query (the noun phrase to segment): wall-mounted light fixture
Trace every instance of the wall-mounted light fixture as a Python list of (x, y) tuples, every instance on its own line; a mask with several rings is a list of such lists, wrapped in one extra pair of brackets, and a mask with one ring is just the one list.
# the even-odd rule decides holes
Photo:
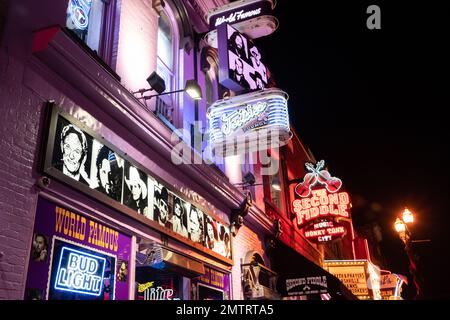
[[(201, 88), (198, 83), (194, 80), (187, 80), (184, 89), (177, 90), (168, 92), (164, 92), (165, 88), (165, 84), (164, 80), (154, 72), (146, 79), (150, 86), (150, 88), (146, 89), (141, 89), (132, 93), (135, 94), (140, 93), (141, 95), (140, 99), (148, 100), (153, 97), (175, 93), (186, 91), (186, 92), (192, 99), (197, 100), (202, 100), (202, 92)], [(143, 93), (153, 90), (157, 92), (157, 94), (151, 95), (143, 96)]]

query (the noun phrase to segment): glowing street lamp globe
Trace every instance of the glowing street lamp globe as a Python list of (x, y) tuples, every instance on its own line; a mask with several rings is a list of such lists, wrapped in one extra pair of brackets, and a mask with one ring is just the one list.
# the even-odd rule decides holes
[(401, 219), (397, 218), (394, 225), (395, 229), (398, 233), (402, 233), (406, 231), (406, 226), (405, 224)]
[(405, 209), (403, 213), (403, 219), (404, 223), (409, 224), (409, 223), (413, 223), (414, 221), (414, 217), (412, 212), (406, 208)]

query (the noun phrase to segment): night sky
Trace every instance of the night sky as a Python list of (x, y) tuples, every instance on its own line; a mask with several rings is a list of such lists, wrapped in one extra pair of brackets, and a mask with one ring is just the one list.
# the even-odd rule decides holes
[[(407, 275), (408, 271), (406, 255), (392, 223), (407, 205), (417, 216), (413, 231), (413, 239), (432, 239), (431, 243), (416, 245), (420, 258), (420, 267), (425, 280), (427, 298), (450, 298), (450, 282), (447, 270), (450, 260), (449, 200), (450, 202), (449, 173), (448, 117), (446, 110), (450, 105), (448, 33), (450, 11), (437, 1), (418, 4), (407, 1), (297, 1), (279, 0), (274, 14), (281, 24), (275, 34), (254, 41), (261, 47), (267, 65), (275, 79), (277, 86), (290, 94), (289, 107), (291, 125), (296, 129), (305, 145), (311, 149), (317, 160), (324, 159), (332, 175), (342, 179), (353, 200), (353, 218), (356, 226), (376, 221), (381, 227), (384, 236), (380, 246), (389, 270)], [(366, 28), (367, 8), (371, 3), (381, 7), (381, 30), (370, 30)]]

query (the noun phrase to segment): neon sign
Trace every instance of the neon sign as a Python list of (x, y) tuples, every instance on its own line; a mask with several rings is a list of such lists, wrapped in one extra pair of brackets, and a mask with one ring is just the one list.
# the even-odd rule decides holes
[(100, 296), (102, 292), (106, 259), (100, 256), (95, 255), (73, 249), (64, 246), (61, 251), (54, 289), (58, 290), (96, 296)]
[(175, 291), (171, 288), (164, 288), (161, 286), (154, 287), (154, 281), (153, 281), (142, 284), (138, 284), (138, 292), (140, 293), (144, 292), (144, 300), (180, 300), (179, 298), (173, 297)]
[[(209, 119), (209, 130), (210, 140), (212, 148), (216, 150), (216, 154), (221, 154), (223, 147), (237, 147), (238, 152), (244, 153), (256, 143), (259, 150), (285, 145), (291, 137), (290, 133), (289, 120), (287, 106), (288, 95), (284, 92), (276, 88), (272, 88), (217, 101), (209, 107), (207, 115)], [(270, 134), (274, 135), (269, 139)]]
[(245, 127), (243, 126), (252, 120), (257, 118), (260, 119), (262, 114), (267, 108), (267, 103), (263, 102), (258, 102), (252, 105), (250, 104), (245, 107), (232, 112), (228, 114), (224, 114), (221, 118), (222, 123), (221, 130), (223, 134), (228, 135), (240, 127)]
[(310, 241), (318, 243), (330, 241), (342, 237), (346, 234), (346, 227), (338, 221), (344, 218), (349, 218), (350, 198), (347, 192), (340, 191), (342, 186), (342, 182), (339, 178), (331, 176), (328, 170), (324, 170), (325, 162), (322, 160), (315, 165), (308, 162), (304, 164), (308, 172), (305, 175), (302, 182), (298, 183), (295, 188), (295, 193), (300, 197), (292, 202), (292, 209), (295, 214), (298, 227), (303, 229), (304, 236)]
[(271, 1), (265, 0), (253, 0), (251, 1), (241, 1), (237, 4), (233, 3), (228, 4), (222, 7), (212, 9), (208, 14), (207, 19), (209, 21), (210, 29), (211, 31), (220, 25), (226, 23), (231, 24), (235, 24), (264, 15), (268, 15), (272, 13), (275, 4)]
[(84, 30), (88, 27), (89, 22), (89, 18), (88, 18), (92, 3), (92, 0), (70, 0), (68, 8), (68, 14), (75, 27), (75, 29)]
[(342, 224), (331, 221), (325, 220), (317, 223), (313, 223), (310, 227), (304, 229), (304, 234), (307, 239), (311, 241), (318, 242), (323, 242), (330, 241), (334, 239), (339, 238), (345, 235), (346, 231), (345, 227)]
[(297, 199), (293, 201), (293, 210), (297, 218), (297, 224), (300, 226), (317, 218), (332, 217), (340, 217), (349, 218), (348, 208), (349, 209), (350, 200), (347, 192), (342, 192), (334, 194), (328, 194), (326, 189), (312, 190), (312, 197), (310, 198)]
[(322, 170), (325, 164), (323, 160), (321, 160), (314, 166), (313, 164), (306, 162), (305, 165), (306, 169), (311, 172), (306, 174), (302, 182), (298, 184), (295, 188), (295, 192), (301, 197), (308, 197), (311, 192), (311, 187), (315, 186), (317, 183), (324, 185), (327, 190), (332, 193), (338, 192), (342, 185), (342, 181), (338, 178), (331, 176), (327, 170)]

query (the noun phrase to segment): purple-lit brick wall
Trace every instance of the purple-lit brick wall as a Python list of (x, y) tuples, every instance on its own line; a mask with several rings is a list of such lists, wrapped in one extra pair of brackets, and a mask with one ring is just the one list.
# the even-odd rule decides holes
[(23, 72), (23, 65), (17, 59), (10, 55), (2, 48), (0, 52), (0, 103), (1, 107), (0, 124), (0, 243), (0, 299), (21, 299), (25, 280), (25, 269), (28, 259), (34, 217), (36, 194), (34, 187), (33, 168), (36, 164), (36, 152), (38, 140), (39, 121), (42, 104), (39, 98), (22, 84)]

